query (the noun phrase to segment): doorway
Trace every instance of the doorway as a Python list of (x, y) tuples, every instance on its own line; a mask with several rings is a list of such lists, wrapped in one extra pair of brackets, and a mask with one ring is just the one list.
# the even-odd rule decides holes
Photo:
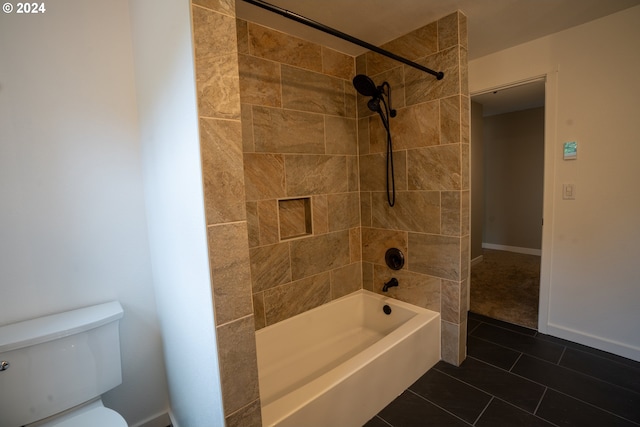
[(540, 296), (540, 272), (542, 249), (542, 218), (543, 214), (545, 107), (545, 79), (541, 78), (472, 95), (471, 176), (471, 256), (470, 311), (482, 315), (537, 330)]

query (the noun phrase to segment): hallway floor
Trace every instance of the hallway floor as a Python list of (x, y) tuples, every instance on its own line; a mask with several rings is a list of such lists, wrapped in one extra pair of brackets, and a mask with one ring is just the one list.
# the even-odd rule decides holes
[(541, 257), (537, 256), (497, 250), (483, 249), (482, 262), (471, 267), (470, 284), (471, 304), (470, 311), (514, 324), (536, 329), (538, 320), (539, 293), (540, 281), (540, 267)]
[(567, 341), (541, 334), (533, 330), (470, 313), (468, 323), (468, 357), (459, 368), (440, 362), (367, 423), (364, 427), (463, 426), (515, 426), (520, 427), (565, 426), (640, 426), (640, 363)]

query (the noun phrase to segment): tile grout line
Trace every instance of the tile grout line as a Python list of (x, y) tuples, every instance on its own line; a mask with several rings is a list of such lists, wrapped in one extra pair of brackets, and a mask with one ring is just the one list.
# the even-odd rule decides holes
[(562, 359), (564, 356), (567, 349), (567, 348), (568, 347), (564, 346), (563, 350), (556, 364), (558, 366), (562, 367), (561, 363)]
[[(546, 385), (538, 382), (526, 377), (516, 373), (508, 371), (503, 368), (494, 365), (472, 356), (467, 356), (470, 358), (482, 363), (500, 370), (509, 375), (522, 379), (531, 383), (536, 384), (544, 388), (551, 388)], [(488, 395), (494, 396), (494, 395), (472, 384), (465, 382), (460, 379), (450, 375), (449, 376), (467, 385), (477, 389)], [(532, 413), (524, 409), (510, 403), (511, 405), (519, 408), (528, 413)], [(435, 369), (444, 374), (449, 375), (437, 369)], [(580, 400), (573, 396), (569, 396), (577, 400)], [(552, 388), (555, 391), (562, 393), (558, 390)], [(497, 397), (500, 400), (504, 400)], [(594, 404), (590, 406), (595, 406)]]
[(546, 388), (551, 390), (559, 394), (561, 394), (579, 402), (596, 409), (613, 416), (619, 419), (632, 423), (632, 424), (640, 426), (640, 423), (634, 421), (627, 418), (623, 416), (589, 402), (583, 400), (575, 396), (569, 394), (565, 392), (549, 387), (545, 386)]
[[(608, 363), (612, 363), (616, 366), (637, 370), (638, 368), (626, 364), (617, 360), (611, 359), (596, 353), (593, 353), (587, 350), (570, 346), (566, 344), (549, 341), (539, 336), (546, 336), (535, 330), (535, 335), (530, 335), (499, 325), (485, 321), (481, 319), (473, 319), (479, 324), (466, 334), (470, 335), (477, 339), (514, 351), (526, 354), (537, 359), (547, 361), (547, 360), (535, 355), (511, 348), (487, 339), (472, 335), (475, 330), (483, 324), (533, 338), (541, 342), (553, 344), (563, 348), (562, 353), (556, 365), (562, 366), (560, 363), (567, 351), (575, 351), (588, 356), (596, 358), (600, 361)], [(563, 366), (565, 368), (590, 376), (589, 374)], [(613, 385), (618, 385), (596, 377), (592, 377)]]
[(486, 411), (491, 404), (496, 398), (495, 396), (491, 395), (491, 399), (489, 401), (480, 413), (476, 419), (473, 424), (474, 427)]
[(443, 411), (468, 425), (473, 425), (468, 422), (455, 414), (435, 403), (414, 391), (409, 388), (406, 390), (419, 398)]
[(383, 418), (378, 414), (373, 418), (377, 418), (381, 420), (382, 422), (391, 427), (395, 427), (393, 425), (389, 423)]
[(520, 354), (508, 370), (508, 372), (513, 374), (515, 375), (512, 371), (515, 366), (522, 357), (523, 357), (524, 353), (522, 352), (520, 352)]
[[(626, 416), (602, 407), (595, 403), (591, 403), (568, 393), (538, 382), (518, 374), (511, 372), (517, 363), (525, 354), (533, 359), (537, 359), (550, 364), (550, 366), (555, 365), (564, 370), (578, 374), (586, 378), (590, 378), (599, 382), (613, 386), (635, 394), (635, 391), (608, 380), (592, 376), (588, 373), (573, 369), (560, 364), (564, 358), (568, 351), (574, 350), (579, 353), (594, 357), (603, 362), (627, 368), (624, 364), (590, 352), (558, 343), (551, 342), (563, 348), (559, 359), (556, 363), (548, 361), (527, 353), (521, 352), (517, 359), (508, 371), (511, 374), (544, 387), (543, 393), (533, 413), (536, 417), (552, 424), (554, 423), (536, 415), (540, 408), (549, 388), (553, 391), (604, 413), (611, 415), (617, 419), (627, 421), (634, 425), (640, 425), (639, 423), (630, 419)], [(490, 343), (503, 348), (510, 349), (510, 348), (486, 339), (476, 337), (471, 333), (477, 329), (475, 328), (468, 334), (482, 341)], [(502, 369), (483, 360), (470, 356), (471, 359), (478, 360), (491, 366)], [(480, 325), (483, 323), (500, 328), (500, 326), (474, 319)], [(540, 338), (538, 332), (533, 338), (542, 341), (547, 341)], [(445, 374), (466, 384), (467, 383), (451, 375)], [(508, 330), (516, 333), (517, 331)], [(632, 371), (635, 368), (630, 367)], [(501, 400), (503, 399), (495, 398)]]
[(537, 416), (537, 412), (545, 396), (548, 389), (546, 386), (539, 400), (538, 405), (537, 403), (535, 410), (534, 408), (533, 414)]
[[(554, 365), (554, 363), (548, 361), (538, 357), (520, 352), (520, 355), (509, 370), (493, 364), (484, 360), (478, 358), (468, 354), (468, 358), (472, 359), (510, 374), (533, 383), (540, 385), (545, 388), (549, 386), (538, 382), (514, 372), (512, 370), (520, 359), (525, 356), (530, 357), (537, 360)], [(567, 368), (563, 366), (559, 367), (600, 381), (623, 389), (628, 390), (626, 388), (607, 382), (595, 377), (592, 377), (587, 374)], [(469, 384), (453, 376), (449, 375), (453, 378), (457, 379), (465, 384), (473, 386), (472, 384)], [(448, 376), (448, 374), (437, 369), (435, 369), (444, 374)], [(549, 387), (556, 391), (560, 392), (561, 391)], [(506, 347), (502, 347), (505, 348), (509, 349)], [(486, 393), (486, 391), (482, 390)], [(485, 341), (488, 342), (492, 341)]]
[(481, 359), (476, 358), (472, 355), (468, 356), (480, 361), (481, 361), (490, 365), (509, 372), (513, 367), (518, 360), (525, 354), (530, 357), (543, 361), (550, 363), (552, 363), (547, 361), (547, 360), (537, 356), (503, 345), (494, 341), (472, 335), (470, 335), (474, 338), (494, 345), (503, 349), (509, 350), (521, 354), (511, 367), (507, 370), (498, 366), (488, 362)]
[[(640, 396), (640, 392), (626, 387), (592, 375), (586, 372), (582, 371), (566, 366), (560, 365), (558, 361), (558, 363), (554, 363), (537, 356), (523, 353), (522, 356), (526, 356), (548, 364), (556, 366), (561, 369), (567, 371), (571, 373), (577, 374), (588, 379), (597, 381), (615, 388)], [(480, 359), (476, 359), (493, 366), (495, 366)], [(552, 389), (559, 392), (561, 390)], [(530, 378), (522, 377), (531, 380)], [(514, 375), (521, 375), (514, 373)]]
[[(564, 395), (570, 398), (592, 407), (621, 419), (631, 422), (637, 425), (639, 424), (620, 415), (602, 407), (584, 400), (573, 395), (567, 393), (563, 391), (539, 382), (532, 379), (513, 372), (508, 373), (520, 378), (524, 379), (530, 382), (541, 386), (545, 388), (542, 395), (546, 394), (546, 390), (550, 389), (557, 393)], [(577, 371), (573, 371), (586, 376), (588, 375), (583, 374)], [(573, 370), (563, 367), (560, 368), (566, 369), (571, 371)], [(545, 362), (548, 363), (553, 364), (549, 362)], [(484, 362), (480, 360), (481, 362), (486, 363)]]
[[(543, 386), (543, 392), (533, 412), (530, 412), (500, 398), (460, 379), (436, 369), (435, 370), (451, 378), (478, 390), (491, 397), (491, 398), (476, 420), (471, 425), (476, 425), (480, 420), (493, 400), (497, 400), (526, 413), (530, 414), (539, 420), (549, 423), (549, 425), (558, 426), (554, 422), (546, 419), (536, 414), (539, 410), (546, 394), (550, 387), (509, 371), (509, 374)], [(621, 415), (617, 414), (591, 403), (584, 401), (566, 393), (552, 388), (552, 390), (560, 394), (568, 397), (605, 413), (607, 413), (618, 419), (627, 421), (634, 425), (640, 425), (637, 423)], [(427, 402), (463, 421), (467, 426), (469, 423), (414, 391), (407, 388), (408, 391)], [(481, 360), (478, 361), (494, 366)], [(393, 427), (393, 425), (389, 424), (385, 420), (385, 423)], [(524, 355), (521, 352), (519, 359)], [(496, 367), (506, 372), (504, 369)], [(472, 357), (471, 359), (479, 360)], [(552, 364), (552, 362), (546, 362)]]
[[(608, 414), (618, 419), (624, 420), (636, 425), (640, 425), (639, 423), (629, 419), (625, 416), (599, 406), (596, 404), (585, 401), (582, 399), (533, 380), (511, 372), (517, 363), (525, 353), (521, 352), (518, 358), (509, 370), (509, 373), (526, 380), (540, 385), (544, 388), (543, 393), (533, 413), (536, 417), (552, 424), (552, 422), (536, 415), (540, 408), (545, 396), (550, 388), (555, 392), (568, 397), (588, 406)], [(567, 352), (574, 349), (568, 346), (557, 343), (553, 343), (563, 347), (559, 360), (554, 363), (526, 353), (530, 357), (534, 359), (538, 359), (547, 363), (551, 366), (555, 365), (570, 372), (574, 372), (580, 375), (620, 388), (633, 392), (633, 390), (628, 389), (610, 381), (592, 376), (587, 373), (583, 372), (560, 365), (560, 364)], [(610, 362), (615, 365), (620, 365), (624, 367), (624, 365), (617, 361), (608, 359), (599, 355), (590, 353), (579, 349), (575, 349), (578, 353), (583, 353), (589, 356), (593, 356), (605, 362)], [(482, 338), (474, 337), (483, 341), (491, 343), (499, 347), (508, 348), (504, 346)], [(479, 325), (486, 322), (477, 319), (473, 319), (479, 322)], [(537, 340), (541, 340), (537, 334), (533, 337)], [(475, 329), (470, 332), (469, 336), (473, 336), (472, 333)], [(495, 366), (482, 360), (479, 361)], [(499, 326), (486, 323), (489, 325), (500, 327)], [(460, 381), (460, 379), (453, 377), (454, 378)], [(471, 356), (472, 359), (477, 359)]]
[(632, 389), (614, 382), (609, 381), (609, 380), (594, 376), (587, 372), (575, 369), (571, 367), (562, 365), (561, 363), (562, 359), (567, 351), (575, 351), (580, 353), (589, 357), (593, 356), (598, 359), (598, 363), (605, 363), (626, 370), (637, 371), (637, 368), (626, 365), (617, 361), (613, 360), (585, 351), (565, 346), (565, 351), (557, 364), (560, 367), (568, 370), (600, 381), (611, 385), (615, 387), (630, 391), (637, 394), (640, 394), (639, 390)]
[[(529, 356), (541, 360), (549, 363), (556, 364), (558, 363), (550, 362), (544, 358), (540, 356), (524, 351), (511, 347), (509, 347), (499, 342), (490, 339), (477, 336), (472, 333), (468, 333), (467, 335), (479, 340), (490, 343), (496, 346)], [(566, 348), (566, 347), (558, 344), (550, 343), (554, 345)], [(534, 338), (523, 334), (519, 334), (527, 337)], [(564, 354), (564, 349), (563, 352)]]
[(498, 397), (496, 397), (496, 400), (500, 401), (512, 407), (525, 412), (531, 415), (539, 420), (541, 420), (553, 426), (559, 427), (558, 425), (551, 421), (547, 419), (542, 417), (523, 409), (512, 403)]
[[(564, 346), (569, 350), (575, 351), (583, 354), (597, 358), (603, 361), (614, 363), (617, 365), (637, 371), (640, 370), (640, 362), (610, 353), (605, 351), (587, 347), (587, 349), (584, 349), (570, 346), (569, 344)], [(600, 354), (588, 350), (594, 350), (608, 354), (612, 356), (619, 357), (625, 360), (623, 361), (615, 360), (614, 358), (610, 358)], [(638, 366), (632, 366), (624, 362), (632, 362)], [(573, 343), (573, 344), (581, 345), (577, 343)]]
[[(508, 324), (508, 322), (500, 321), (497, 322), (507, 323), (508, 325), (515, 326), (518, 328), (527, 329), (535, 332), (535, 334), (531, 335), (517, 330), (508, 326), (494, 323), (478, 319), (473, 319), (482, 324), (494, 327), (521, 335), (533, 338), (536, 338), (538, 334), (538, 330), (528, 328), (520, 325)], [(560, 343), (556, 345), (561, 345)], [(498, 319), (493, 319), (496, 320)]]
[[(436, 367), (431, 368), (435, 370), (438, 372), (464, 384), (483, 393), (492, 397), (496, 397), (494, 395), (484, 390), (473, 384), (471, 384), (445, 372), (436, 368)], [(468, 357), (481, 362), (498, 369), (504, 370), (504, 369), (487, 363), (478, 359), (477, 359), (472, 356), (468, 356)], [(506, 371), (505, 372), (509, 373), (510, 372)]]

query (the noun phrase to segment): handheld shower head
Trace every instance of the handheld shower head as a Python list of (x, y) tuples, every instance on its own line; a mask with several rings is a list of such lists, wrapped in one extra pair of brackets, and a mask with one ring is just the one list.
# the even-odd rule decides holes
[[(360, 95), (373, 97), (368, 101), (367, 105), (370, 110), (374, 112), (381, 112), (380, 101), (384, 101), (383, 96), (387, 95), (389, 99), (389, 107), (390, 111), (389, 113), (391, 117), (396, 117), (396, 110), (391, 108), (391, 88), (388, 82), (383, 82), (381, 86), (376, 86), (371, 78), (363, 74), (358, 74), (353, 79), (353, 85)], [(387, 88), (385, 94), (385, 87)]]
[(382, 121), (382, 123), (387, 133), (387, 159), (386, 163), (387, 171), (386, 175), (387, 193), (387, 199), (390, 206), (393, 207), (395, 203), (395, 184), (393, 158), (393, 151), (390, 127), (389, 119), (396, 116), (396, 111), (391, 106), (391, 87), (388, 82), (384, 82), (378, 87), (371, 78), (363, 74), (358, 74), (353, 79), (353, 84), (358, 93), (366, 97), (371, 97), (366, 104), (371, 111), (378, 113)]
[(373, 97), (368, 101), (367, 105), (370, 110), (374, 112), (379, 112), (381, 111), (380, 102), (380, 97)]

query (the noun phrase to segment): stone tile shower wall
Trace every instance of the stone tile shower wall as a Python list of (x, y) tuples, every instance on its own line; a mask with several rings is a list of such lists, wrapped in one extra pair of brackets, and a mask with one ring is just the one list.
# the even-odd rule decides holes
[(192, 15), (202, 166), (211, 276), (223, 403), (227, 427), (240, 426), (261, 426), (261, 421), (251, 283), (243, 169), (242, 133), (235, 12), (235, 0), (193, 0)]
[(351, 80), (354, 74), (354, 58), (332, 50), (256, 24), (237, 20), (245, 186), (252, 288), (256, 328), (267, 326), (323, 304), (361, 288), (360, 227), (357, 145), (356, 102)]
[[(439, 81), (429, 74), (393, 61), (372, 52), (359, 56), (356, 61), (357, 72), (369, 75), (377, 84), (387, 80), (392, 88), (392, 106), (398, 110), (397, 117), (390, 120), (393, 138), (397, 197), (395, 206), (391, 209), (387, 203), (385, 180), (386, 133), (378, 116), (368, 110), (365, 97), (358, 96), (358, 120), (362, 229), (363, 287), (380, 293), (383, 283), (396, 276), (401, 286), (389, 290), (389, 295), (408, 302), (441, 312), (442, 324), (442, 356), (445, 361), (458, 365), (466, 356), (466, 323), (469, 264), (469, 104), (467, 80), (467, 53), (466, 16), (457, 12), (390, 42), (382, 47), (437, 71), (444, 71), (446, 77)], [(389, 270), (384, 261), (384, 253), (388, 247), (399, 247), (406, 255), (406, 267), (399, 271)]]

